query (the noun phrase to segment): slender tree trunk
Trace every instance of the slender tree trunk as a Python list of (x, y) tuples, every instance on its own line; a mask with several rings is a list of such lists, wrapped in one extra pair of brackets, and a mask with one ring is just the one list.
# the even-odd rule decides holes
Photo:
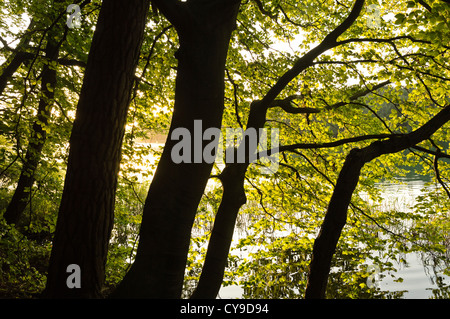
[(226, 166), (220, 177), (223, 188), (222, 200), (217, 212), (208, 246), (207, 253), (200, 278), (197, 286), (190, 299), (211, 299), (216, 298), (222, 284), (225, 270), (227, 263), (229, 251), (233, 237), (236, 219), (241, 206), (246, 203), (246, 197), (244, 187), (245, 172), (248, 165), (233, 164)]
[(331, 262), (340, 236), (343, 228), (346, 224), (348, 207), (350, 203), (352, 195), (357, 185), (361, 170), (365, 164), (378, 157), (384, 154), (390, 154), (399, 152), (415, 145), (428, 138), (441, 127), (450, 120), (450, 105), (448, 105), (425, 124), (416, 130), (410, 133), (400, 137), (396, 137), (383, 141), (377, 141), (362, 149), (354, 149), (350, 152), (345, 161), (340, 173), (332, 196), (329, 203), (328, 209), (319, 234), (314, 243), (312, 260), (311, 260), (307, 286), (304, 298), (311, 299), (325, 298), (328, 275), (331, 267)]
[[(191, 299), (212, 299), (216, 298), (222, 284), (226, 265), (234, 231), (236, 219), (240, 209), (246, 202), (246, 196), (244, 188), (245, 173), (250, 163), (250, 154), (255, 154), (257, 151), (257, 145), (259, 141), (259, 137), (257, 133), (257, 144), (249, 143), (249, 140), (243, 140), (237, 149), (231, 149), (227, 151), (233, 151), (238, 154), (246, 154), (244, 163), (228, 163), (219, 176), (222, 184), (223, 190), (222, 199), (215, 217), (214, 224), (200, 278), (196, 288), (192, 294)], [(254, 129), (258, 132), (264, 125), (268, 108), (257, 101), (252, 103), (250, 113), (248, 119), (247, 129)]]
[[(101, 291), (104, 280), (108, 244), (113, 222), (116, 185), (121, 155), (121, 148), (125, 127), (127, 112), (133, 83), (149, 7), (149, 0), (133, 0), (123, 1), (105, 0), (102, 5), (91, 47), (70, 141), (70, 150), (63, 194), (59, 211), (44, 298), (96, 298), (101, 296)], [(68, 266), (74, 264), (79, 265), (81, 288), (69, 288), (66, 282), (69, 275)]]
[[(37, 120), (33, 124), (32, 131), (23, 165), (16, 189), (12, 198), (4, 214), (5, 221), (10, 224), (17, 224), (25, 209), (29, 202), (32, 187), (35, 181), (34, 173), (41, 159), (41, 153), (47, 137), (46, 126), (48, 126), (52, 107), (54, 102), (54, 92), (57, 80), (57, 70), (49, 64), (58, 58), (61, 42), (57, 42), (59, 35), (55, 30), (51, 30), (48, 35), (45, 56), (48, 61), (44, 64), (41, 76), (41, 95), (36, 116)], [(11, 74), (22, 64), (22, 60), (17, 58), (22, 55), (17, 54), (6, 70), (8, 74), (3, 73), (1, 76)]]
[(190, 240), (191, 231), (197, 208), (207, 183), (213, 165), (199, 158), (199, 163), (184, 163), (176, 164), (171, 157), (172, 149), (177, 142), (169, 138), (176, 128), (187, 128), (194, 139), (189, 147), (193, 156), (192, 161), (201, 154), (206, 143), (195, 144), (199, 142), (194, 134), (194, 120), (202, 120), (202, 133), (209, 128), (220, 128), (224, 105), (224, 73), (228, 47), (239, 6), (239, 1), (220, 1), (206, 3), (199, 1), (184, 2), (162, 1), (158, 5), (165, 14), (174, 24), (179, 36), (180, 46), (177, 56), (178, 62), (174, 111), (168, 139), (147, 196), (145, 204), (136, 259), (130, 270), (112, 297), (151, 298), (180, 298)]
[(328, 209), (319, 234), (314, 242), (313, 251), (313, 255), (310, 264), (310, 269), (305, 297), (306, 299), (315, 298), (324, 298), (328, 276), (330, 270), (332, 258), (334, 254), (341, 232), (346, 223), (348, 206), (351, 200), (352, 195), (357, 185), (361, 170), (365, 163), (361, 158), (357, 150), (353, 150), (347, 157), (339, 175), (334, 191), (329, 203)]

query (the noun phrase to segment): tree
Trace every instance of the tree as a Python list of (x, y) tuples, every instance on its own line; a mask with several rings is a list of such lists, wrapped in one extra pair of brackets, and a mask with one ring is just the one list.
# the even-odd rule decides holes
[[(74, 61), (59, 58), (61, 48), (66, 40), (68, 29), (65, 24), (63, 17), (67, 4), (62, 1), (56, 1), (51, 8), (44, 13), (45, 17), (41, 17), (42, 13), (38, 9), (34, 12), (28, 27), (17, 46), (12, 49), (3, 38), (4, 49), (11, 52), (4, 66), (0, 79), (0, 92), (4, 91), (8, 82), (23, 64), (30, 64), (26, 79), (31, 80), (32, 69), (35, 65), (42, 66), (42, 71), (36, 81), (40, 80), (40, 92), (36, 118), (33, 122), (27, 148), (25, 154), (19, 179), (13, 195), (4, 214), (4, 218), (8, 223), (17, 224), (20, 220), (26, 207), (30, 203), (32, 190), (35, 179), (36, 170), (42, 156), (42, 151), (47, 139), (47, 135), (50, 130), (50, 120), (55, 101), (55, 92), (57, 88), (57, 70), (59, 65), (70, 64)], [(30, 47), (30, 41), (39, 36), (40, 29), (42, 29), (42, 34), (37, 47)], [(24, 106), (31, 92), (23, 94), (21, 105)], [(91, 1), (85, 1), (81, 5), (82, 9)], [(43, 51), (44, 55), (42, 57), (39, 51)], [(23, 156), (17, 153), (17, 157)]]
[[(190, 234), (196, 211), (212, 167), (209, 163), (174, 164), (170, 156), (175, 141), (168, 139), (147, 197), (140, 234), (139, 245), (135, 261), (114, 296), (119, 297), (168, 297), (175, 298), (180, 296)], [(189, 132), (194, 132), (193, 121), (201, 118), (204, 129), (218, 127), (222, 112), (222, 98), (225, 58), (238, 4), (226, 5), (219, 1), (208, 6), (202, 2), (191, 1), (186, 3), (157, 3), (158, 7), (173, 24), (179, 34), (180, 48), (177, 54), (178, 63), (174, 112), (169, 135), (177, 128), (187, 128)], [(329, 33), (321, 44), (298, 60), (292, 69), (283, 75), (262, 100), (252, 104), (247, 127), (260, 127), (264, 125), (265, 112), (276, 105), (275, 99), (298, 74), (313, 64), (315, 57), (332, 48), (361, 40), (357, 39), (337, 41), (338, 37), (351, 26), (361, 12), (363, 1), (357, 1), (348, 18), (333, 31)], [(239, 201), (232, 206), (234, 211), (242, 204), (242, 191), (229, 197)], [(226, 240), (220, 240), (222, 256), (226, 256), (229, 239), (229, 234)], [(236, 191), (242, 183), (245, 169), (236, 174), (240, 183), (229, 188)], [(221, 177), (225, 188), (228, 182), (224, 176), (234, 166), (228, 166)], [(217, 285), (220, 281), (220, 271), (214, 290), (206, 295), (213, 298), (217, 291)], [(215, 273), (224, 267), (224, 257), (218, 266), (212, 267)], [(225, 190), (223, 200), (229, 199)], [(230, 12), (224, 15), (225, 8), (229, 8)], [(215, 31), (205, 31), (205, 26), (212, 26), (206, 29)], [(385, 134), (375, 138), (386, 138)], [(234, 218), (228, 218), (230, 224)], [(194, 147), (190, 153), (194, 155)]]
[[(70, 140), (70, 151), (63, 195), (60, 206), (49, 268), (45, 297), (73, 297), (96, 298), (100, 296), (105, 274), (106, 259), (110, 234), (113, 226), (115, 195), (122, 143), (128, 107), (135, 78), (134, 74), (138, 59), (150, 1), (131, 1), (125, 2), (105, 1), (102, 6), (89, 55), (82, 89)], [(67, 267), (73, 264), (78, 265), (83, 272), (80, 289), (71, 289), (66, 285)]]
[[(31, 34), (35, 25), (35, 21), (31, 19), (31, 21), (24, 36), (22, 37), (20, 42), (15, 50), (21, 50), (18, 52), (14, 52), (4, 64), (6, 65), (2, 65), (3, 72), (0, 76), (0, 95), (2, 94), (6, 86), (8, 81), (18, 69), (25, 59), (25, 54), (23, 54), (22, 50), (27, 47), (31, 39), (30, 33)], [(9, 47), (6, 42), (2, 42), (5, 47)]]
[(361, 170), (366, 163), (384, 154), (396, 153), (402, 150), (412, 147), (428, 138), (450, 120), (450, 106), (448, 105), (429, 121), (418, 129), (406, 135), (397, 137), (393, 137), (387, 140), (374, 142), (365, 148), (359, 149), (352, 149), (346, 159), (338, 177), (334, 191), (329, 203), (328, 209), (321, 227), (321, 230), (315, 241), (305, 298), (324, 298), (325, 296), (328, 273), (330, 272), (331, 263), (331, 259), (333, 255), (342, 230), (346, 223), (348, 207), (350, 203), (352, 195), (357, 185)]
[[(168, 139), (166, 143), (145, 203), (136, 260), (114, 295), (118, 297), (149, 297), (180, 298), (189, 244), (189, 239), (197, 208), (212, 168), (212, 163), (205, 162), (188, 164), (184, 163), (176, 164), (172, 161), (171, 152), (175, 144), (174, 140)], [(187, 2), (169, 1), (155, 1), (156, 5), (171, 22), (178, 32), (180, 47), (177, 52), (178, 62), (174, 111), (169, 134), (179, 127), (194, 131), (194, 119), (202, 120), (203, 130), (220, 127), (224, 106), (224, 71), (230, 37), (235, 25), (236, 16), (239, 6), (239, 1), (220, 1), (191, 1)], [(195, 152), (192, 144), (191, 155)]]
[[(245, 202), (245, 193), (243, 186), (245, 175), (245, 171), (250, 163), (248, 160), (242, 165), (229, 165), (221, 174), (221, 180), (224, 188), (224, 192), (221, 204), (217, 213), (215, 224), (212, 234), (200, 280), (196, 290), (193, 295), (194, 298), (214, 298), (219, 291), (223, 278), (223, 274), (232, 238), (234, 227), (234, 223), (240, 208)], [(269, 108), (290, 103), (290, 99), (283, 101), (275, 101), (275, 99), (290, 81), (312, 64), (313, 60), (322, 53), (337, 45), (337, 38), (350, 27), (359, 15), (364, 2), (357, 2), (345, 21), (339, 25), (336, 29), (329, 33), (321, 43), (298, 60), (296, 62), (293, 68), (286, 72), (270, 90), (261, 101), (256, 101), (251, 107), (247, 125), (247, 129), (252, 128), (260, 128), (264, 127), (266, 117), (266, 113)], [(293, 112), (300, 113), (318, 112), (316, 110), (303, 110), (298, 108)], [(245, 143), (241, 143), (241, 147), (248, 147)], [(257, 150), (253, 149), (249, 151), (253, 153)], [(230, 189), (232, 194), (227, 195)], [(220, 238), (216, 239), (217, 233)]]
[[(56, 26), (52, 28), (48, 31), (46, 48), (45, 49), (45, 57), (47, 60), (43, 67), (41, 75), (41, 96), (37, 113), (37, 118), (33, 125), (32, 135), (29, 140), (29, 144), (26, 153), (22, 169), (16, 189), (12, 198), (3, 216), (8, 223), (12, 224), (16, 224), (19, 220), (29, 201), (30, 192), (35, 180), (34, 175), (41, 156), (42, 149), (46, 140), (49, 121), (53, 105), (54, 94), (57, 78), (57, 72), (55, 64), (51, 63), (58, 58), (61, 45), (66, 35), (61, 26), (62, 24), (60, 18)], [(20, 65), (24, 60), (25, 55), (20, 52), (12, 55), (14, 56), (11, 62), (5, 69), (2, 75), (4, 86), (2, 83), (2, 92), (6, 85), (7, 79), (12, 76)], [(26, 46), (30, 39), (30, 36), (25, 36), (19, 46), (19, 50)], [(52, 11), (55, 19), (62, 6), (57, 6)], [(28, 29), (31, 29), (34, 23), (32, 20)]]

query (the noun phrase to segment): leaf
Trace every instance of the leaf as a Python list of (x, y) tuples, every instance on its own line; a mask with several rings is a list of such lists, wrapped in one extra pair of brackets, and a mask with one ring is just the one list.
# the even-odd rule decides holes
[(395, 19), (396, 19), (394, 23), (398, 25), (404, 23), (406, 19), (405, 15), (403, 13), (399, 13), (395, 15)]

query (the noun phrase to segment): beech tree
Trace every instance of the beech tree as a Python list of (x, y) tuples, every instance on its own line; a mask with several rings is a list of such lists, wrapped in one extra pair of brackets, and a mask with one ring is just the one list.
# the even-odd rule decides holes
[[(40, 177), (58, 144), (53, 139), (70, 145), (67, 164), (56, 164), (65, 175), (60, 201), (56, 196), (55, 229), (48, 227), (53, 237), (44, 297), (181, 298), (216, 298), (222, 286), (233, 283), (243, 286), (247, 298), (320, 298), (385, 296), (364, 283), (370, 273), (357, 268), (369, 261), (389, 270), (391, 266), (372, 253), (391, 242), (370, 232), (381, 232), (402, 243), (385, 254), (419, 250), (436, 253), (444, 262), (445, 211), (448, 206), (448, 169), (449, 71), (449, 4), (444, 1), (327, 1), (319, 3), (305, 1), (159, 0), (148, 1), (86, 3), (86, 8), (100, 11), (91, 42), (75, 30), (66, 30), (67, 42), (47, 58), (71, 71), (53, 73), (55, 104), (62, 114), (76, 106), (76, 114), (65, 116), (70, 137), (59, 127), (49, 134), (50, 144), (42, 152), (42, 167), (36, 166), (36, 202), (41, 203), (40, 191), (52, 188)], [(278, 129), (280, 145), (268, 151), (280, 160), (276, 170), (264, 176), (258, 168), (267, 165), (260, 150), (245, 139), (238, 145), (225, 145), (227, 153), (247, 151), (244, 163), (212, 163), (198, 156), (206, 146), (217, 149), (219, 140), (202, 140), (200, 145), (191, 142), (185, 150), (194, 160), (178, 163), (171, 157), (179, 142), (172, 133), (181, 127), (195, 137), (198, 121), (204, 132), (210, 128)], [(381, 178), (392, 180), (420, 162), (423, 174), (433, 173), (440, 190), (410, 214), (380, 211), (361, 197), (363, 191), (376, 201), (380, 200), (375, 182)], [(12, 100), (23, 88), (19, 81), (36, 75), (36, 67), (15, 61), (17, 56), (31, 58), (26, 48), (35, 46), (35, 38), (23, 36), (15, 50), (4, 42), (4, 52), (12, 52), (0, 78), (5, 82), (2, 112), (13, 114)], [(21, 184), (12, 145), (21, 140), (12, 121), (4, 121), (5, 144), (1, 174), (5, 185)], [(149, 131), (163, 133), (166, 139), (162, 153), (151, 150), (158, 160), (154, 172), (139, 168), (145, 152), (137, 138), (147, 138)], [(81, 289), (72, 289), (66, 285), (69, 265), (78, 265), (81, 272)], [(0, 244), (14, 246), (15, 227), (5, 225)], [(247, 260), (233, 254), (232, 250), (263, 246)], [(430, 211), (434, 211), (433, 238), (423, 232), (423, 224)], [(413, 231), (395, 231), (404, 220), (414, 220)], [(47, 46), (52, 48), (52, 35), (63, 35), (51, 21)], [(247, 233), (233, 248), (236, 226)], [(47, 81), (42, 71), (41, 93), (52, 93)], [(35, 216), (32, 222), (53, 225), (43, 214)], [(61, 102), (62, 91), (79, 103)], [(22, 97), (41, 114), (39, 104)], [(32, 179), (25, 188), (31, 195), (35, 183)], [(14, 256), (4, 255), (1, 260), (12, 260)], [(134, 175), (140, 172), (144, 182)], [(108, 290), (103, 290), (106, 276)], [(12, 198), (6, 190), (4, 198)]]
[[(185, 223), (174, 223), (169, 217), (160, 213), (154, 216), (163, 216), (164, 221), (152, 218), (147, 225), (147, 211), (144, 207), (144, 217), (140, 235), (140, 241), (135, 262), (119, 288), (118, 296), (154, 296), (149, 291), (159, 291), (157, 296), (170, 297), (178, 297), (181, 290), (181, 283), (184, 272), (188, 239), (195, 214), (193, 209), (192, 214), (186, 214), (184, 207), (189, 206), (183, 201), (184, 205), (173, 207), (178, 212), (184, 212), (176, 221), (187, 216), (191, 216)], [(245, 193), (243, 189), (243, 184), (247, 163), (243, 165), (229, 165), (219, 176), (224, 188), (222, 202), (217, 214), (209, 245), (209, 249), (199, 284), (193, 296), (203, 298), (207, 297), (214, 298), (219, 290), (230, 244), (236, 216), (239, 209), (245, 202)], [(324, 52), (332, 48), (349, 43), (362, 41), (358, 39), (351, 39), (337, 42), (338, 37), (350, 27), (360, 14), (364, 2), (356, 1), (354, 7), (345, 20), (326, 36), (320, 44), (296, 61), (293, 67), (281, 76), (262, 99), (251, 104), (250, 112), (248, 118), (247, 128), (258, 128), (263, 127), (267, 109), (277, 106), (277, 102), (282, 106), (283, 102), (289, 104), (289, 99), (279, 102), (274, 100), (298, 74), (313, 64), (314, 59)], [(183, 4), (172, 4), (177, 9), (167, 13), (170, 20), (171, 14), (182, 15), (184, 6), (196, 8), (195, 2)], [(157, 169), (146, 203), (146, 207), (151, 207), (158, 204), (150, 204), (152, 188), (158, 189), (158, 173), (164, 170)], [(163, 155), (169, 153), (170, 149), (167, 144), (159, 165), (164, 165), (165, 161), (171, 162)], [(303, 110), (298, 108), (294, 113), (313, 113), (319, 111), (307, 109)], [(158, 274), (156, 280), (158, 284), (153, 285), (152, 275), (148, 275), (148, 269), (152, 269), (151, 274)], [(148, 255), (148, 265), (143, 268), (142, 254)], [(183, 233), (187, 235), (179, 242), (173, 238)], [(200, 197), (188, 196), (189, 199), (197, 198), (193, 206), (197, 208)], [(172, 196), (179, 193), (185, 198), (186, 192), (176, 192), (166, 192)], [(173, 295), (162, 293), (166, 289), (173, 289)], [(440, 125), (435, 126), (436, 130), (447, 121), (444, 116)], [(158, 255), (150, 258), (151, 251), (159, 251)], [(183, 52), (183, 37), (180, 33), (181, 52)], [(403, 150), (421, 141), (411, 144), (405, 143)], [(206, 174), (200, 187), (204, 189), (206, 182)], [(142, 280), (146, 271), (149, 282)], [(155, 267), (155, 263), (160, 264), (161, 273)], [(176, 249), (165, 246), (176, 243)], [(150, 235), (152, 239), (148, 244), (145, 238)], [(201, 175), (197, 174), (196, 181), (202, 180)], [(181, 183), (171, 178), (178, 187)], [(158, 193), (158, 202), (164, 193)], [(178, 201), (170, 199), (171, 206)], [(171, 226), (162, 226), (168, 220)], [(147, 228), (148, 224), (155, 225), (151, 227), (152, 231)], [(143, 290), (148, 290), (151, 295), (146, 295)], [(326, 249), (319, 249), (319, 254), (323, 253)], [(157, 227), (161, 227), (162, 232), (158, 233)], [(178, 27), (178, 33), (185, 31)], [(176, 224), (177, 230), (170, 230)], [(184, 232), (179, 227), (187, 227)], [(173, 277), (178, 277), (178, 280), (168, 279)], [(168, 235), (167, 240), (163, 239), (166, 233)], [(430, 135), (426, 135), (421, 138), (426, 139)], [(125, 292), (124, 287), (131, 287)], [(184, 248), (180, 243), (185, 242)]]
[[(115, 293), (116, 297), (139, 297), (180, 298), (190, 239), (190, 234), (198, 206), (210, 175), (213, 164), (207, 163), (174, 164), (171, 157), (171, 151), (176, 142), (168, 138), (148, 193), (144, 208), (137, 255), (133, 265)], [(195, 119), (201, 120), (203, 129), (220, 128), (224, 109), (224, 86), (225, 66), (229, 42), (236, 23), (236, 17), (239, 7), (240, 1), (223, 1), (191, 1), (187, 2), (169, 1), (158, 1), (154, 2), (177, 30), (180, 45), (176, 56), (178, 60), (174, 110), (170, 128), (168, 134), (178, 127), (183, 127), (193, 132)], [(195, 152), (193, 143), (191, 153)]]
[[(392, 140), (374, 143), (360, 151), (353, 150), (347, 158), (337, 180), (320, 233), (315, 242), (309, 274), (305, 298), (325, 298), (326, 285), (331, 266), (331, 259), (335, 251), (338, 239), (345, 224), (347, 211), (363, 165), (382, 154), (393, 153), (412, 147), (429, 137), (443, 125), (448, 122), (448, 105), (435, 118), (415, 132), (400, 138), (393, 135)], [(239, 209), (245, 202), (245, 193), (243, 187), (246, 165), (242, 165), (236, 172), (229, 175), (232, 166), (227, 167), (220, 175), (224, 191), (221, 204), (218, 210), (199, 284), (192, 297), (207, 298), (216, 297), (223, 279), (223, 274), (233, 233), (234, 223)], [(319, 113), (319, 109), (299, 108), (292, 109), (290, 103), (296, 96), (291, 97), (281, 101), (271, 101), (270, 96), (279, 89), (284, 88), (283, 84), (287, 82), (310, 65), (316, 56), (317, 52), (321, 53), (330, 47), (336, 46), (353, 41), (372, 41), (368, 39), (352, 39), (340, 43), (336, 41), (340, 34), (350, 27), (360, 12), (362, 3), (356, 2), (354, 7), (348, 18), (325, 38), (322, 43), (299, 59), (294, 67), (284, 74), (261, 101), (254, 101), (249, 116), (247, 128), (253, 125), (264, 126), (265, 113), (269, 107), (282, 107), (286, 112), (299, 113)], [(354, 101), (370, 92), (364, 91), (355, 94), (350, 99)], [(293, 150), (303, 147), (300, 145), (280, 147), (280, 150)], [(389, 80), (376, 86), (369, 91), (378, 89), (388, 84)], [(264, 107), (264, 102), (268, 96), (270, 102)], [(233, 189), (233, 196), (228, 196), (229, 189)], [(230, 179), (233, 175), (234, 185), (230, 186)], [(431, 100), (438, 106), (444, 107), (439, 104), (430, 96)], [(338, 103), (329, 108), (342, 106)], [(353, 154), (360, 153), (357, 160)], [(309, 147), (322, 147), (318, 145), (309, 145)], [(220, 239), (215, 238), (220, 235)]]
[[(106, 260), (109, 239), (113, 224), (116, 185), (127, 112), (135, 77), (134, 73), (138, 60), (149, 5), (149, 1), (131, 1), (126, 3), (115, 1), (106, 1), (102, 5), (87, 62), (86, 71), (70, 139), (70, 150), (63, 194), (61, 201), (54, 238), (45, 294), (46, 298), (57, 297), (76, 297), (92, 298), (100, 296), (104, 278)], [(68, 265), (77, 264), (83, 271), (80, 289), (72, 289), (66, 285)]]

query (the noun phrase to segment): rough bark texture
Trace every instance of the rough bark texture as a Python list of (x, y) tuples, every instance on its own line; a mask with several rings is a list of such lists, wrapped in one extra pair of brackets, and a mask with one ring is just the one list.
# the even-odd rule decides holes
[[(47, 284), (44, 297), (51, 298), (93, 298), (100, 297), (104, 278), (108, 243), (113, 223), (115, 195), (121, 152), (121, 147), (136, 65), (138, 60), (150, 1), (137, 0), (121, 1), (105, 0), (102, 5), (87, 64), (85, 76), (70, 141), (70, 151), (63, 195), (60, 207), (49, 268)], [(81, 288), (68, 289), (66, 279), (70, 274), (65, 271), (70, 264), (80, 265), (81, 275)]]
[(340, 173), (319, 234), (314, 243), (313, 252), (305, 295), (305, 298), (312, 299), (325, 298), (328, 275), (331, 267), (331, 262), (342, 230), (346, 223), (348, 207), (350, 203), (352, 195), (357, 185), (361, 170), (365, 164), (378, 157), (384, 154), (390, 154), (398, 152), (414, 146), (419, 143), (428, 138), (441, 127), (450, 120), (450, 105), (448, 105), (424, 125), (412, 132), (403, 136), (394, 137), (384, 141), (377, 141), (362, 149), (353, 149), (347, 157)]
[[(197, 208), (208, 180), (212, 167), (208, 162), (175, 164), (171, 157), (171, 150), (177, 142), (170, 139), (172, 131), (180, 126), (193, 132), (194, 120), (201, 120), (203, 130), (210, 128), (220, 128), (224, 105), (224, 70), (231, 34), (234, 29), (239, 1), (155, 1), (159, 8), (174, 25), (179, 35), (180, 47), (177, 54), (178, 62), (174, 111), (168, 139), (147, 196), (145, 204), (136, 259), (130, 270), (112, 297), (149, 298), (180, 298), (190, 240), (191, 231)], [(194, 155), (196, 151), (193, 144), (191, 154)]]

